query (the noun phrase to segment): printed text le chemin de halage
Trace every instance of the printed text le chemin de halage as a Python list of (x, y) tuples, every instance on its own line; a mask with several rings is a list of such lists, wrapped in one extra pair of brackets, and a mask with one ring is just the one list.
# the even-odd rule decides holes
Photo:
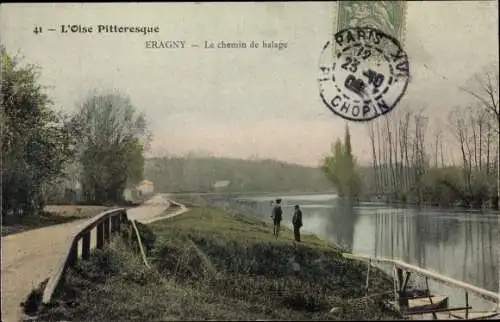
[[(155, 25), (120, 25), (112, 24), (106, 25), (102, 24), (94, 25), (70, 24), (64, 24), (53, 28), (48, 28), (48, 32), (58, 32), (62, 34), (136, 34), (148, 36), (160, 33), (160, 27)], [(269, 48), (281, 50), (288, 48), (288, 42), (269, 40), (253, 41), (226, 41), (222, 40), (216, 41), (209, 41), (205, 40), (203, 47), (207, 49), (256, 48)], [(169, 40), (149, 39), (144, 42), (145, 49), (163, 49), (186, 48), (186, 40)], [(42, 26), (35, 26), (33, 32), (36, 34), (42, 34), (46, 29)], [(191, 44), (191, 47), (199, 47), (199, 44)]]

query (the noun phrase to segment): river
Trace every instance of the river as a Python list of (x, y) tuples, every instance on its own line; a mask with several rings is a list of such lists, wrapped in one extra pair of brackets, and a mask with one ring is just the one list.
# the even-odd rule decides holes
[[(298, 195), (283, 197), (284, 224), (290, 227), (293, 205), (300, 204), (303, 212), (303, 232), (315, 234), (355, 253), (396, 258), (494, 292), (499, 292), (499, 261), (498, 248), (500, 244), (500, 233), (499, 217), (497, 213), (485, 213), (429, 208), (420, 209), (391, 207), (383, 204), (365, 202), (348, 205), (335, 195)], [(223, 201), (225, 206), (263, 219), (270, 222), (270, 215), (274, 196), (252, 196)], [(464, 306), (465, 302), (464, 292), (430, 280), (429, 284), (431, 292), (450, 296), (450, 306)], [(490, 310), (494, 305), (469, 293), (469, 302), (474, 310)], [(412, 277), (413, 281), (417, 281), (417, 286), (425, 286), (425, 279)], [(381, 267), (390, 272), (390, 267)]]

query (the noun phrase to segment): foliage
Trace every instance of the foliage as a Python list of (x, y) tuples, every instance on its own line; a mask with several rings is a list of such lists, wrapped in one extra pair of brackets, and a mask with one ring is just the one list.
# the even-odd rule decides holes
[(318, 168), (304, 166), (286, 163), (274, 160), (247, 160), (205, 156), (189, 155), (185, 157), (167, 157), (146, 159), (145, 177), (154, 182), (156, 191), (171, 192), (195, 192), (212, 191), (215, 182), (227, 179), (231, 183), (223, 190), (229, 192), (267, 192), (271, 191), (290, 192), (322, 192), (331, 190), (330, 185)]
[(0, 124), (2, 133), (0, 151), (1, 155), (2, 199), (2, 216), (8, 213), (17, 214), (37, 214), (42, 210), (44, 201), (43, 186), (61, 176), (63, 172), (64, 164), (73, 157), (73, 139), (68, 124), (61, 114), (51, 108), (51, 102), (44, 89), (39, 83), (40, 72), (38, 67), (31, 64), (21, 66), (21, 59), (17, 56), (11, 58), (2, 46), (1, 51), (1, 85), (2, 91), (0, 117)]
[(146, 122), (143, 114), (138, 113), (128, 97), (118, 92), (106, 92), (101, 94), (97, 93), (91, 93), (80, 107), (72, 120), (72, 127), (79, 137), (80, 143), (78, 151), (78, 157), (82, 167), (81, 180), (85, 199), (89, 201), (105, 202), (110, 201), (119, 201), (123, 199), (123, 191), (128, 187), (141, 181), (144, 162), (143, 151), (148, 141)]
[[(439, 119), (434, 119), (430, 122), (423, 109), (418, 110), (406, 105), (385, 116), (367, 124), (368, 133), (371, 145), (372, 163), (371, 167), (358, 167), (363, 179), (360, 198), (367, 200), (373, 199), (408, 204), (443, 206), (459, 206), (478, 208), (496, 205), (500, 189), (500, 175), (497, 163), (500, 158), (498, 132), (500, 119), (496, 117), (495, 110), (498, 106), (498, 92), (494, 84), (499, 77), (487, 74), (482, 78), (476, 79), (476, 90), (472, 85), (467, 92), (477, 101), (472, 105), (454, 108), (450, 113), (445, 123)], [(450, 147), (457, 149), (461, 156), (458, 161), (447, 153)]]
[[(482, 203), (487, 201), (495, 190), (494, 175), (488, 178), (482, 173), (478, 171), (472, 173), (471, 187), (470, 188), (464, 183), (466, 182), (463, 167), (455, 166), (447, 166), (443, 167), (430, 167), (426, 168), (420, 181), (414, 182), (406, 189), (402, 187), (391, 189), (389, 194), (379, 194), (387, 201), (406, 204), (423, 204), (442, 207), (451, 207), (455, 206), (466, 207), (473, 207), (477, 208), (481, 207)], [(365, 194), (365, 187), (372, 186), (374, 178), (373, 169), (366, 167), (360, 167), (359, 170), (363, 177), (363, 188), (360, 198), (368, 198), (371, 194)], [(414, 171), (411, 167), (408, 172)], [(421, 190), (421, 196), (418, 194)]]
[(344, 144), (338, 139), (332, 147), (332, 155), (325, 157), (323, 162), (322, 169), (326, 176), (333, 184), (336, 188), (340, 197), (355, 198), (359, 195), (361, 185), (355, 158), (352, 154), (352, 150), (348, 126), (346, 124), (346, 131), (344, 140)]
[(145, 159), (143, 154), (144, 152), (144, 146), (137, 137), (127, 141), (126, 142), (125, 150), (128, 151), (125, 162), (128, 164), (127, 171), (127, 178), (128, 182), (127, 185), (130, 186), (135, 184), (141, 181), (144, 176), (144, 171)]

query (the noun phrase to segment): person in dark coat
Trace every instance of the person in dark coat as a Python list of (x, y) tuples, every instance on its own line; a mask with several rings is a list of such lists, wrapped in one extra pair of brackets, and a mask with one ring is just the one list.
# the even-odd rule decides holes
[(294, 209), (294, 213), (292, 218), (292, 222), (294, 231), (294, 235), (295, 241), (300, 242), (300, 229), (302, 226), (302, 212), (299, 205), (295, 205)]
[(278, 237), (280, 228), (280, 224), (282, 219), (281, 199), (277, 198), (276, 201), (275, 205), (274, 205), (271, 217), (273, 218), (273, 235), (276, 236), (276, 240)]

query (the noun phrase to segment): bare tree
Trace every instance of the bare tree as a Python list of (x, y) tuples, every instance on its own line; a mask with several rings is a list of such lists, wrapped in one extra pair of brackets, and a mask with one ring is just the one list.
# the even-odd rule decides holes
[(406, 189), (408, 189), (410, 185), (410, 181), (409, 172), (410, 166), (409, 149), (408, 151), (409, 145), (409, 122), (412, 114), (411, 111), (407, 111), (404, 115), (404, 118), (402, 124), (403, 140), (403, 144), (405, 163), (405, 185)]
[(374, 185), (375, 191), (379, 191), (380, 187), (379, 180), (378, 176), (379, 176), (378, 172), (378, 168), (377, 155), (375, 147), (376, 144), (375, 139), (375, 134), (374, 129), (373, 122), (369, 122), (371, 123), (368, 123), (368, 129), (370, 141), (372, 149), (372, 162), (374, 174)]
[(377, 141), (379, 161), (379, 169), (380, 179), (379, 179), (381, 191), (385, 191), (386, 188), (385, 173), (383, 166), (384, 165), (384, 161), (381, 146), (382, 148), (381, 139), (380, 126), (378, 120), (374, 123), (376, 124), (377, 134)]
[(468, 152), (467, 126), (466, 121), (464, 116), (465, 112), (463, 108), (458, 107), (450, 112), (450, 116), (449, 118), (451, 129), (459, 144), (462, 157), (464, 173), (465, 183), (466, 187), (470, 192), (472, 190), (471, 183), (470, 159), (470, 155)]
[(434, 133), (434, 158), (433, 156), (434, 166), (436, 168), (438, 168), (439, 154), (439, 150), (441, 138), (441, 135), (442, 133), (440, 128), (436, 127)]
[(423, 199), (422, 183), (421, 181), (426, 169), (425, 137), (425, 135), (428, 119), (422, 114), (422, 110), (418, 114), (414, 115), (415, 132), (414, 145), (414, 159), (415, 177), (414, 181), (417, 186), (417, 193), (419, 202), (422, 203)]
[(384, 117), (385, 121), (385, 126), (386, 124), (385, 130), (387, 141), (385, 142), (386, 144), (386, 153), (388, 156), (388, 170), (389, 182), (389, 186), (391, 190), (394, 189), (395, 185), (395, 175), (393, 167), (393, 154), (392, 133), (391, 128), (390, 115), (386, 114)]
[[(478, 101), (481, 107), (487, 111), (490, 115), (496, 119), (496, 125), (497, 139), (500, 135), (500, 118), (499, 95), (498, 91), (499, 89), (499, 81), (498, 66), (488, 66), (488, 70), (482, 74), (477, 74), (474, 78), (470, 87), (470, 88), (463, 89)], [(497, 155), (497, 207), (500, 208), (500, 156)], [(495, 72), (488, 71), (493, 69)]]

